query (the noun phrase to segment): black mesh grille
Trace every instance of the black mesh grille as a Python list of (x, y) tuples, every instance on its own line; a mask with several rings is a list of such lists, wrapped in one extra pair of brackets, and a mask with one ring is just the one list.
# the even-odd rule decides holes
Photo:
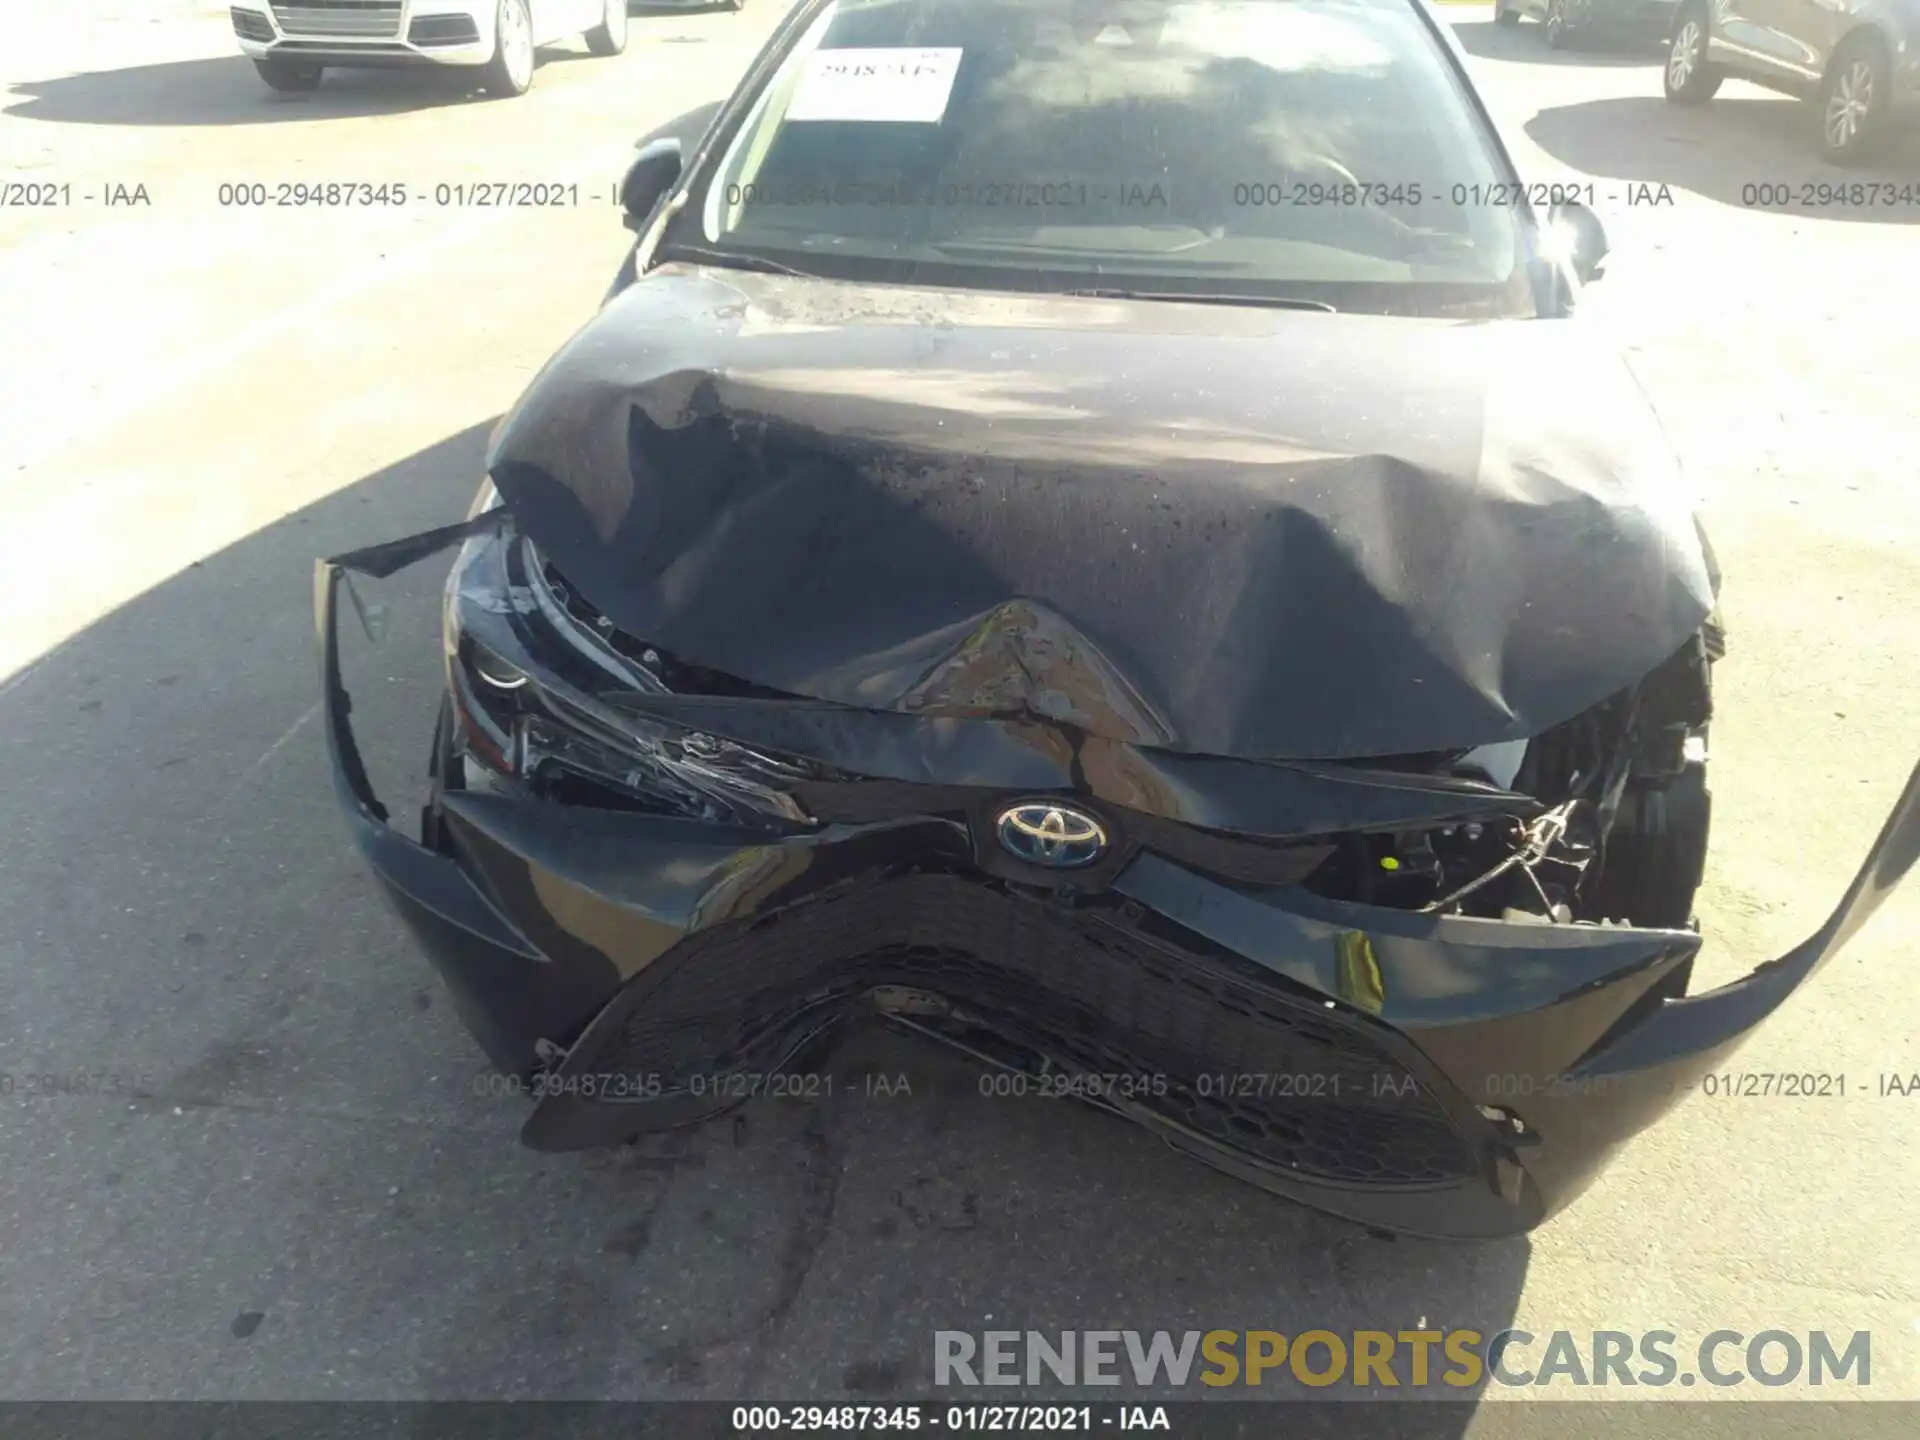
[(410, 22), (408, 38), (413, 45), (427, 46), (476, 43), (479, 37), (477, 29), (471, 17), (463, 15), (442, 15), (415, 18)]
[(272, 26), (264, 14), (234, 6), (230, 11), (233, 28), (236, 34), (243, 38), (264, 43), (270, 42), (275, 38)]
[(1476, 1174), (1475, 1156), (1432, 1094), (1363, 1027), (1281, 987), (1245, 961), (1166, 949), (1102, 910), (1067, 910), (955, 874), (912, 874), (832, 892), (781, 913), (704, 932), (657, 960), (649, 984), (598, 1057), (576, 1057), (588, 1071), (656, 1077), (670, 1094), (691, 1080), (767, 1064), (767, 1047), (853, 1008), (878, 986), (906, 987), (941, 995), (984, 1025), (1074, 1073), (1165, 1081), (1132, 1090), (1132, 1102), (1266, 1167), (1329, 1181), (1375, 1185), (1434, 1185)]

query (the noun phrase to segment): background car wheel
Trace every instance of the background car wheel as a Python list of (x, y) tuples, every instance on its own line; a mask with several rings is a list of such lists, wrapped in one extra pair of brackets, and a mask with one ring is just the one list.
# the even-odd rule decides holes
[(321, 82), (323, 67), (316, 64), (298, 64), (276, 59), (260, 59), (254, 61), (255, 68), (264, 82), (275, 91), (285, 93), (304, 93), (316, 90)]
[(495, 98), (508, 98), (524, 94), (531, 86), (535, 61), (532, 23), (527, 0), (499, 0), (496, 21), (496, 48), (482, 75), (482, 87)]
[(1843, 43), (1830, 66), (1819, 96), (1822, 154), (1836, 164), (1857, 164), (1873, 157), (1881, 147), (1887, 128), (1885, 121), (1891, 85), (1890, 67), (1885, 49), (1876, 39), (1861, 37)]
[(1518, 26), (1521, 22), (1522, 16), (1517, 9), (1509, 8), (1506, 0), (1496, 0), (1495, 17), (1496, 24), (1511, 27)]
[(1663, 92), (1669, 101), (1686, 104), (1699, 104), (1709, 100), (1719, 88), (1722, 76), (1707, 59), (1708, 13), (1703, 0), (1689, 0), (1678, 13), (1663, 73)]
[(1566, 11), (1566, 0), (1548, 0), (1544, 23), (1544, 32), (1547, 45), (1555, 50), (1567, 48), (1570, 39)]
[(604, 0), (603, 23), (586, 33), (586, 45), (594, 56), (607, 57), (619, 54), (626, 48), (628, 32), (628, 0)]

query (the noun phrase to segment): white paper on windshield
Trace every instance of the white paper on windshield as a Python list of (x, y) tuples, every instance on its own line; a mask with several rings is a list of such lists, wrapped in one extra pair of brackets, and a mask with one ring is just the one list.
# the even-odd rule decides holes
[(939, 123), (944, 115), (963, 52), (960, 47), (938, 48), (879, 48), (818, 50), (809, 55), (799, 85), (785, 117), (789, 121), (851, 121), (897, 123)]

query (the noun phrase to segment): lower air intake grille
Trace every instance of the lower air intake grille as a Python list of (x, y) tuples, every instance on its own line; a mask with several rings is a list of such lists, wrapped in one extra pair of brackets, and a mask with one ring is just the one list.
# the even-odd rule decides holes
[(572, 1056), (586, 1071), (656, 1077), (668, 1093), (688, 1087), (689, 1079), (763, 1067), (782, 1041), (859, 1007), (877, 986), (899, 986), (938, 994), (991, 1029), (1076, 1074), (1165, 1078), (1165, 1087), (1133, 1090), (1133, 1104), (1261, 1166), (1304, 1178), (1374, 1187), (1446, 1184), (1478, 1173), (1474, 1154), (1433, 1095), (1365, 1029), (1274, 983), (1254, 966), (1215, 955), (1171, 951), (1132, 929), (1110, 912), (1067, 911), (955, 874), (913, 874), (822, 895), (784, 912), (703, 932), (658, 959), (628, 999), (632, 1007), (595, 1056)]
[(272, 10), (283, 32), (290, 35), (334, 37), (391, 38), (399, 34), (402, 7), (401, 0), (305, 0), (299, 4), (273, 4)]
[(425, 47), (477, 43), (479, 36), (473, 18), (465, 15), (440, 15), (415, 18), (409, 26), (408, 39), (412, 44)]
[(275, 37), (272, 26), (263, 13), (233, 6), (230, 11), (234, 32), (242, 38), (261, 43), (271, 43)]

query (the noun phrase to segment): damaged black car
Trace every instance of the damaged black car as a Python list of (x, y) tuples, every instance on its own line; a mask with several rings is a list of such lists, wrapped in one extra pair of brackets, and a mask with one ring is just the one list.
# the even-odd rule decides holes
[[(1606, 248), (1591, 213), (1531, 204), (1443, 26), (1416, 0), (865, 0), (799, 4), (702, 132), (645, 146), (623, 191), (637, 245), (608, 299), (499, 425), (468, 521), (322, 562), (316, 575), (325, 711), (337, 787), (358, 843), (494, 1063), (536, 1091), (526, 1143), (573, 1150), (709, 1119), (873, 1013), (1018, 1075), (1060, 1077), (1191, 1155), (1278, 1193), (1374, 1227), (1459, 1238), (1527, 1231), (1582, 1192), (1613, 1152), (1723, 1059), (1867, 919), (1920, 847), (1920, 771), (1832, 919), (1803, 946), (1725, 988), (1689, 993), (1710, 816), (1707, 776), (1720, 577), (1667, 441), (1628, 371), (1571, 317)], [(342, 591), (457, 546), (443, 606), (446, 693), (419, 839), (391, 826), (361, 761), (335, 630)]]

